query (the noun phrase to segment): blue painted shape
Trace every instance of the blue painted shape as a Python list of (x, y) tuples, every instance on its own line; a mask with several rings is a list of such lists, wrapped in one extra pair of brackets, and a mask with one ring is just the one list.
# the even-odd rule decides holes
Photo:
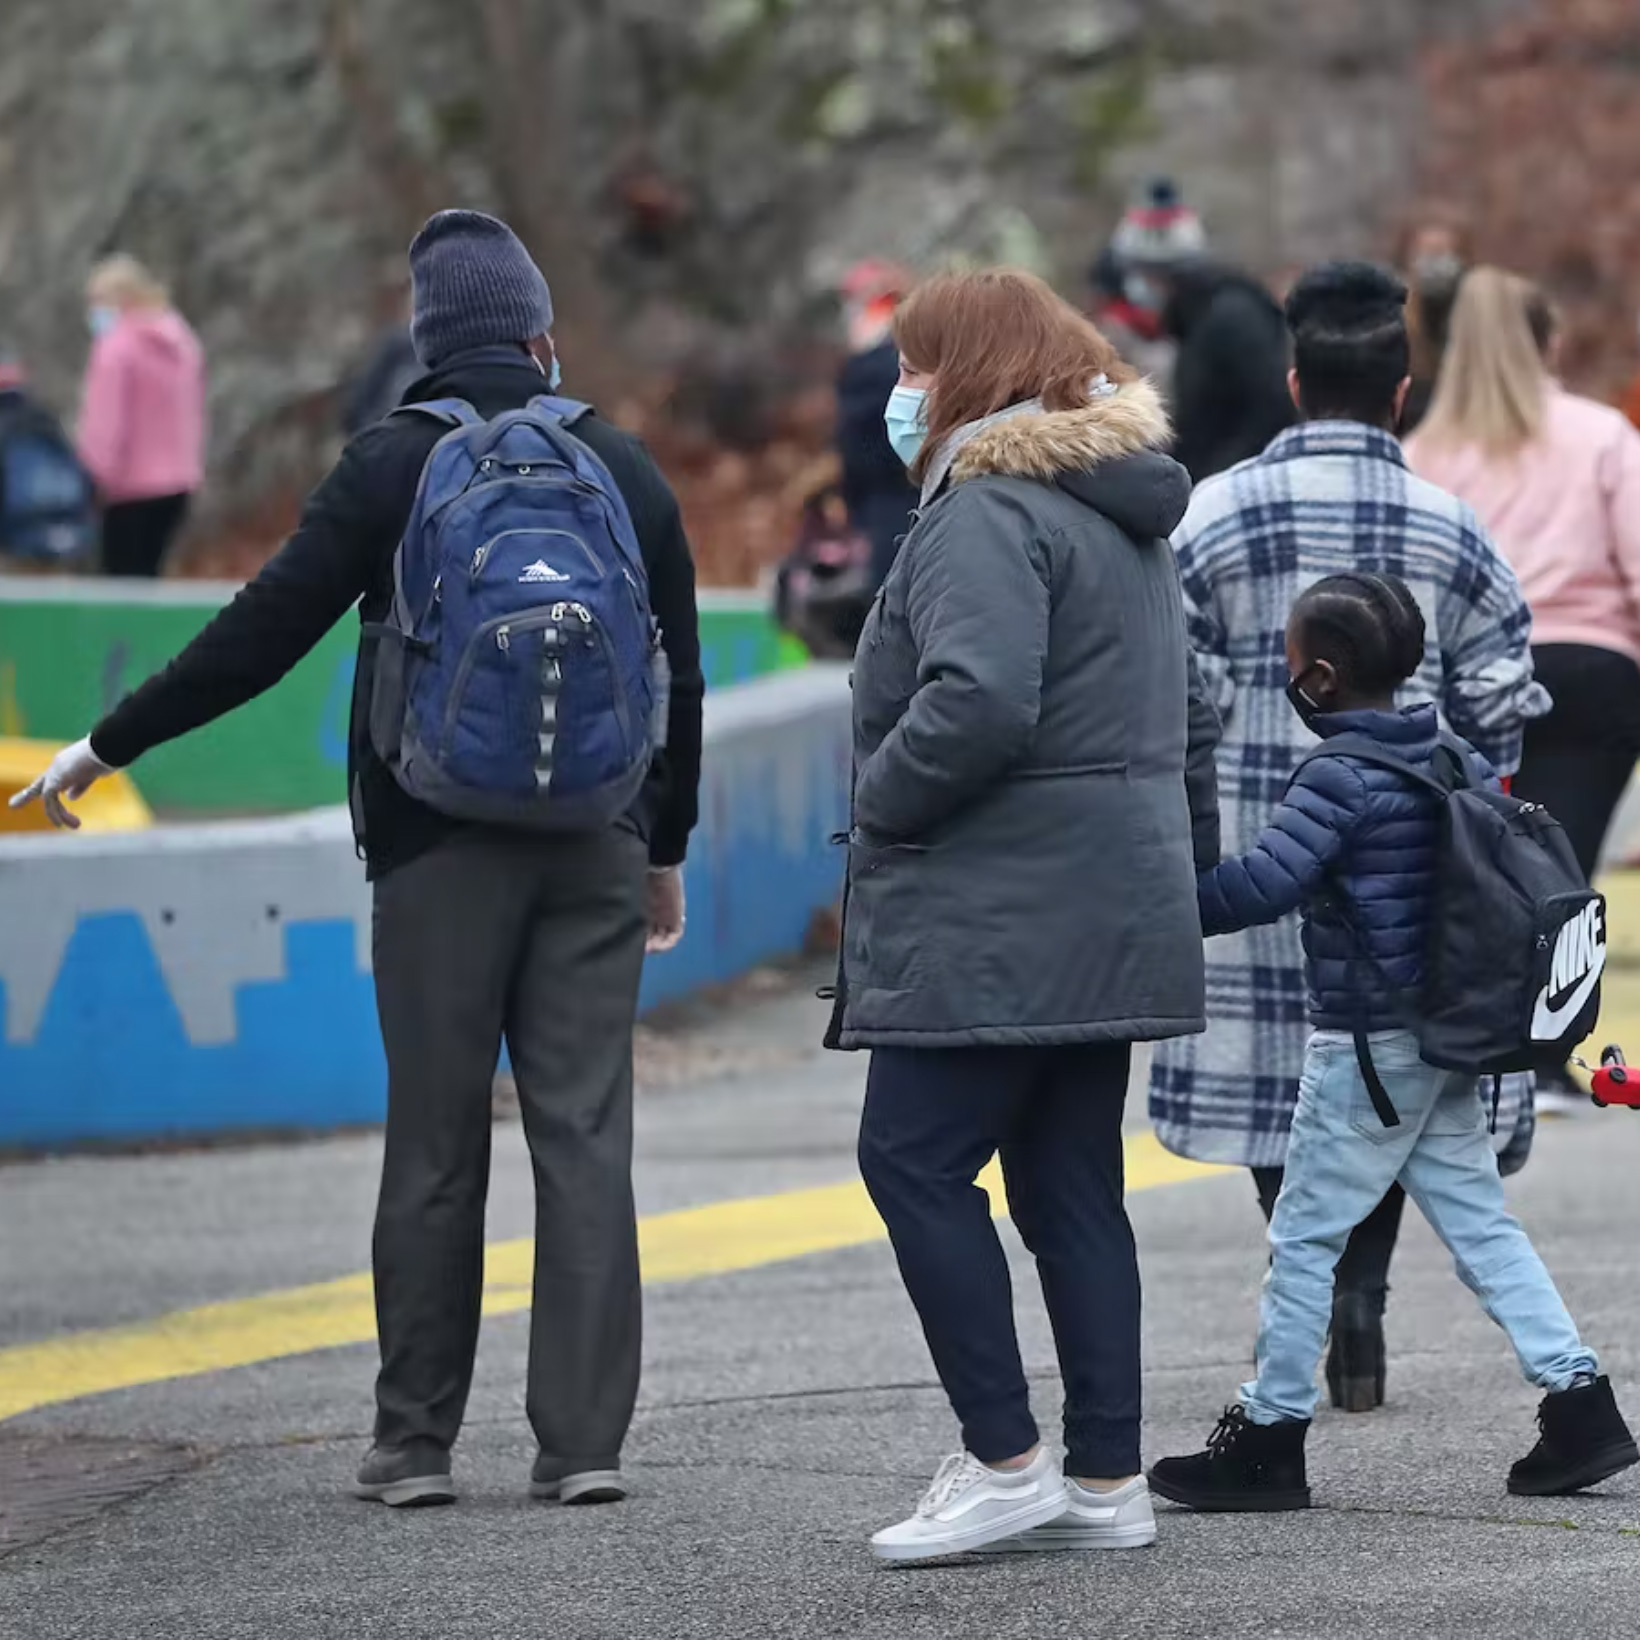
[[(0, 1039), (0, 1147), (49, 1146), (74, 1142), (273, 1128), (323, 1127), (380, 1121), (385, 1109), (385, 1067), (376, 1027), (372, 981), (354, 963), (355, 927), (347, 920), (292, 925), (286, 930), (287, 972), (283, 979), (240, 986), (235, 1000), (238, 1029), (231, 1043), (195, 1046), (189, 1041), (141, 921), (135, 913), (113, 912), (82, 918), (70, 941), (34, 1041), (21, 1045)], [(4, 987), (0, 984), (0, 1019), (5, 1015)]]
[[(385, 1112), (385, 1073), (370, 975), (355, 964), (355, 925), (347, 918), (287, 924), (284, 977), (241, 984), (234, 995), (236, 1034), (228, 1044), (191, 1044), (139, 916), (126, 910), (84, 915), (72, 935), (33, 1042), (13, 1045), (5, 1038), (6, 994), (0, 981), (0, 1148), (45, 1148), (82, 1142), (262, 1130), (318, 1129), (379, 1121)], [(644, 1008), (722, 982), (800, 946), (815, 912), (837, 901), (843, 862), (827, 838), (846, 826), (849, 752), (846, 720), (817, 732), (752, 734), (749, 743), (709, 746), (702, 792), (702, 820), (687, 867), (689, 934), (679, 950), (647, 964), (641, 996)]]
[[(828, 838), (847, 827), (847, 743), (822, 739), (810, 743), (801, 793), (782, 792), (755, 760), (740, 758), (705, 765), (702, 795), (702, 824), (693, 841), (685, 873), (688, 913), (687, 937), (676, 951), (647, 963), (640, 997), (644, 1008), (729, 980), (766, 961), (801, 949), (815, 913), (838, 902), (844, 862)], [(803, 818), (794, 826), (791, 815), (794, 806)]]

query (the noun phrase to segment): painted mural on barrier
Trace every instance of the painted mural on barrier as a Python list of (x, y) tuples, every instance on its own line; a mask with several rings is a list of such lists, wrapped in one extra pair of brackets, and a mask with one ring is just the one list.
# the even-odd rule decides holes
[[(325, 1128), (380, 1120), (386, 1083), (370, 973), (369, 896), (344, 810), (328, 810), (294, 819), (182, 827), (133, 836), (16, 838), (0, 842), (0, 1149), (217, 1132)], [(689, 932), (679, 951), (650, 963), (643, 987), (646, 1006), (723, 981), (801, 943), (813, 914), (835, 900), (842, 867), (827, 839), (845, 822), (849, 748), (847, 681), (831, 669), (816, 669), (726, 692), (709, 705), (702, 820), (688, 863)]]
[[(226, 584), (174, 582), (144, 587), (115, 583), (0, 577), (0, 735), (72, 741), (191, 639), (237, 588)], [(154, 809), (179, 817), (293, 811), (344, 801), (347, 736), (357, 640), (357, 626), (349, 619), (340, 623), (272, 691), (219, 722), (149, 754), (134, 773), (140, 790)], [(702, 656), (709, 689), (718, 689), (804, 663), (804, 651), (777, 631), (759, 594), (708, 591), (701, 595)]]

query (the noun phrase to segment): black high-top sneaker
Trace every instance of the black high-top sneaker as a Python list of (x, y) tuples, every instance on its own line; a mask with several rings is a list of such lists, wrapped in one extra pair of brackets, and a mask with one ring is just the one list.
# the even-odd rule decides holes
[(1512, 1466), (1507, 1482), (1510, 1494), (1540, 1496), (1567, 1494), (1592, 1487), (1640, 1461), (1640, 1451), (1618, 1408), (1608, 1378), (1602, 1375), (1591, 1382), (1543, 1397), (1537, 1416), (1541, 1436), (1529, 1454)]
[(1242, 1405), (1228, 1407), (1203, 1452), (1191, 1456), (1161, 1459), (1148, 1473), (1152, 1489), (1162, 1497), (1197, 1510), (1220, 1512), (1274, 1512), (1309, 1508), (1310, 1497), (1305, 1468), (1304, 1445), (1310, 1421), (1296, 1420), (1270, 1425), (1258, 1425), (1249, 1420)]
[(1381, 1406), (1385, 1398), (1386, 1354), (1383, 1326), (1384, 1296), (1344, 1288), (1335, 1294), (1332, 1313), (1331, 1341), (1326, 1366), (1326, 1379), (1332, 1406), (1352, 1413), (1369, 1411)]

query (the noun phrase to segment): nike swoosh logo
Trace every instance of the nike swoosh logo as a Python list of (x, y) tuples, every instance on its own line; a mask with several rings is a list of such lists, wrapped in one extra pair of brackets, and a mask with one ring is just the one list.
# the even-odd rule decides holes
[(1531, 1031), (1532, 1040), (1543, 1042), (1555, 1042), (1573, 1025), (1600, 980), (1606, 960), (1606, 948), (1602, 945), (1596, 952), (1593, 967), (1564, 1002), (1554, 1009), (1549, 1006), (1549, 995), (1547, 985), (1537, 999)]

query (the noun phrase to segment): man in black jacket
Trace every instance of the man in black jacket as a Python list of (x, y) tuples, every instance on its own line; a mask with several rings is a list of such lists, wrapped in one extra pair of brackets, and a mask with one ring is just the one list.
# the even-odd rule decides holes
[(1162, 324), (1178, 345), (1171, 400), (1175, 433), (1174, 455), (1196, 483), (1263, 452), (1271, 439), (1297, 418), (1287, 386), (1289, 347), (1284, 313), (1267, 290), (1249, 275), (1200, 259), (1170, 268), (1162, 281), (1168, 293)]
[[(374, 655), (363, 637), (354, 696), (350, 789), (375, 897), (373, 965), (390, 1082), (384, 1172), (373, 1245), (381, 1354), (375, 1443), (359, 1474), (359, 1495), (399, 1506), (453, 1498), (450, 1459), (471, 1381), (480, 1315), (492, 1080), (503, 1038), (510, 1049), (537, 1185), (536, 1266), (527, 1409), (540, 1444), (531, 1492), (570, 1503), (620, 1499), (619, 1456), (637, 1392), (641, 1305), (631, 1175), (632, 1031), (644, 950), (669, 948), (684, 928), (680, 867), (697, 813), (703, 691), (692, 559), (673, 495), (639, 440), (589, 416), (573, 431), (606, 465), (631, 512), (672, 677), (666, 750), (635, 810), (610, 831), (556, 838), (451, 820), (409, 797), (374, 753), (366, 730)], [(353, 606), (367, 627), (387, 613), (395, 556), (426, 460), (443, 431), (430, 417), (398, 414), (358, 434), (309, 500), (295, 535), (178, 657), (125, 700), (17, 800), (40, 796), (58, 824), (78, 824), (64, 805), (103, 774), (251, 699), (275, 684)], [(415, 345), (428, 373), (406, 393), (407, 404), (461, 397), (487, 418), (524, 405), (558, 377), (547, 282), (508, 227), (476, 212), (446, 211), (432, 218), (411, 246)]]

